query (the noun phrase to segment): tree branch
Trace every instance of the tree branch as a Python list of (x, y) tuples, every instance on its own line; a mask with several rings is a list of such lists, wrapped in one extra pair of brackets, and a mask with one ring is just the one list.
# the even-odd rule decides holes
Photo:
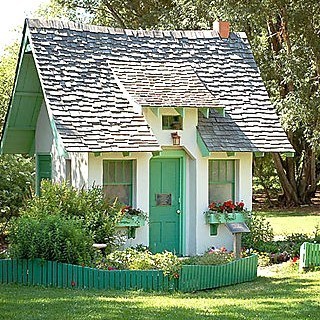
[(102, 0), (103, 5), (107, 8), (109, 12), (115, 19), (120, 25), (122, 28), (126, 28), (126, 25), (123, 19), (120, 15), (113, 7), (110, 3), (110, 2), (106, 0)]

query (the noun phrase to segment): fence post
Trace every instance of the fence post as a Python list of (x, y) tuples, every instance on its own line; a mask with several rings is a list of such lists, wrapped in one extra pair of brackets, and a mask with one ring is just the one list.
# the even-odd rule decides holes
[(304, 242), (300, 247), (300, 252), (299, 267), (299, 271), (303, 271), (303, 270), (305, 267), (306, 251), (306, 244), (308, 243)]

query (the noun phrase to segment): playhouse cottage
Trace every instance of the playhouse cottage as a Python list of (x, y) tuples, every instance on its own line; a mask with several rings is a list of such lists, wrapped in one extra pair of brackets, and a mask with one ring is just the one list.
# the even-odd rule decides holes
[(135, 239), (127, 240), (132, 244), (144, 243), (154, 251), (170, 250), (182, 255), (201, 253), (211, 246), (232, 248), (232, 235), (222, 222), (213, 234), (203, 214), (211, 201), (242, 200), (250, 211), (252, 194), (252, 158), (254, 153), (275, 152), (290, 154), (294, 151), (287, 139), (269, 99), (245, 35), (241, 33), (229, 33), (228, 24), (216, 24), (216, 30), (186, 31), (159, 31), (125, 30), (58, 21), (26, 20), (13, 93), (1, 140), (1, 153), (36, 154), (37, 187), (45, 177), (54, 181), (68, 180), (77, 188), (101, 185), (109, 196), (118, 196), (122, 202), (142, 209), (149, 214), (149, 222), (137, 230)]

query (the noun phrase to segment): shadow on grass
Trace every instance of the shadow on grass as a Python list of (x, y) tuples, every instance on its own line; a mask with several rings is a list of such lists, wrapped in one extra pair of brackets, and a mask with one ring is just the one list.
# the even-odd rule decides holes
[(306, 216), (310, 216), (314, 217), (315, 216), (319, 216), (320, 218), (320, 206), (312, 206), (308, 207), (302, 207), (283, 209), (279, 208), (275, 209), (263, 209), (256, 211), (258, 210), (254, 211), (259, 215), (261, 215), (265, 217), (295, 217)]
[(319, 319), (320, 301), (320, 291), (319, 287), (320, 272), (317, 277), (309, 277), (258, 278), (256, 281), (204, 292), (199, 292), (186, 294), (178, 293), (169, 294), (136, 292), (89, 291), (8, 285), (0, 285), (0, 302), (1, 308), (0, 319), (113, 319), (117, 320), (132, 319), (223, 319)]

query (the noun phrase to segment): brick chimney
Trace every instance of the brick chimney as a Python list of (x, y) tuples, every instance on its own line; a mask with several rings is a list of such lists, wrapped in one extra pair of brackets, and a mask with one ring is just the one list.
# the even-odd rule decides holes
[(218, 20), (220, 21), (215, 21), (213, 24), (213, 30), (218, 32), (220, 36), (220, 37), (224, 39), (229, 38), (230, 30), (230, 23), (228, 21), (224, 21)]

